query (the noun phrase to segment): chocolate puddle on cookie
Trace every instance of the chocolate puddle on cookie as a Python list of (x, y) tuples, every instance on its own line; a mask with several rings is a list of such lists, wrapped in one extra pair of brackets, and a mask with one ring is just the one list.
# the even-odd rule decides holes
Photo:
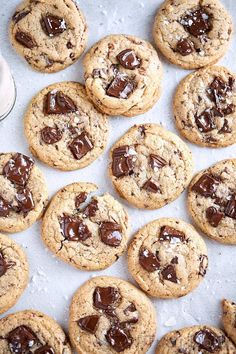
[(200, 350), (202, 349), (207, 351), (208, 352), (213, 353), (217, 352), (221, 349), (223, 344), (225, 341), (225, 337), (223, 336), (219, 336), (211, 330), (209, 329), (205, 329), (197, 332), (195, 334), (193, 339), (196, 344), (198, 345)]
[(117, 59), (120, 65), (121, 65), (125, 68), (131, 70), (133, 70), (140, 67), (141, 65), (141, 60), (132, 49), (125, 49), (116, 56)]
[(64, 114), (76, 112), (77, 110), (76, 104), (74, 102), (69, 96), (65, 95), (62, 91), (52, 90), (44, 97), (44, 103), (43, 110), (45, 115), (56, 114)]
[(59, 35), (64, 32), (67, 28), (67, 25), (64, 19), (60, 17), (52, 15), (53, 14), (47, 14), (41, 18), (41, 25), (44, 32), (50, 37), (54, 37)]

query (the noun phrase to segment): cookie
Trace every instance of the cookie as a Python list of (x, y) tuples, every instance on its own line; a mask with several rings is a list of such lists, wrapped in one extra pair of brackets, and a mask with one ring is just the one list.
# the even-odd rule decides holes
[(139, 208), (148, 209), (155, 209), (160, 208), (176, 199), (183, 191), (187, 186), (191, 179), (193, 166), (192, 155), (188, 147), (179, 137), (172, 133), (155, 124), (147, 124), (143, 125), (135, 125), (113, 145), (110, 155), (112, 161), (109, 166), (109, 174), (114, 185), (119, 194), (130, 203)]
[(185, 69), (197, 69), (217, 62), (226, 52), (229, 46), (230, 41), (232, 37), (233, 25), (231, 17), (224, 7), (218, 0), (166, 0), (162, 5), (158, 11), (155, 19), (153, 31), (154, 40), (157, 47), (170, 62)]
[(201, 146), (216, 147), (224, 147), (236, 143), (236, 87), (235, 83), (236, 75), (224, 67), (210, 66), (199, 70), (187, 76), (179, 85), (176, 92), (174, 100), (174, 114), (177, 127), (182, 135), (188, 140)]
[(33, 159), (20, 153), (1, 153), (0, 156), (0, 231), (7, 232), (17, 232), (25, 230), (41, 217), (48, 200), (48, 193), (46, 183), (43, 175), (39, 168), (35, 164)]
[(236, 344), (236, 329), (235, 325), (236, 317), (236, 304), (225, 299), (222, 303), (223, 311), (222, 319), (224, 327), (224, 329), (228, 337)]
[(73, 183), (61, 189), (53, 198), (44, 216), (42, 226), (42, 236), (43, 240), (50, 250), (63, 260), (79, 269), (94, 270), (105, 269), (115, 262), (124, 252), (127, 246), (128, 239), (129, 225), (128, 215), (122, 205), (113, 198), (110, 194), (98, 195), (93, 195), (98, 189), (96, 185), (89, 183)]
[(72, 351), (65, 334), (60, 326), (50, 317), (40, 312), (33, 310), (27, 310), (12, 314), (0, 320), (0, 352), (3, 354), (25, 354), (29, 353), (40, 354), (72, 354)]
[(26, 287), (28, 282), (28, 262), (26, 256), (24, 252), (18, 244), (6, 236), (0, 233), (0, 314), (6, 312), (10, 308), (16, 304)]
[(210, 353), (221, 354), (236, 354), (236, 348), (232, 342), (225, 336), (224, 332), (217, 328), (210, 326), (205, 326), (195, 326), (174, 331), (171, 332), (164, 336), (159, 343), (156, 350), (156, 354), (177, 354), (181, 353), (192, 354), (206, 354)]
[(123, 115), (129, 117), (135, 116), (143, 113), (149, 110), (156, 102), (159, 98), (161, 93), (162, 66), (155, 50), (151, 44), (137, 37), (124, 35), (111, 35), (104, 38), (93, 46), (86, 55), (84, 61), (85, 79), (85, 83), (88, 95), (101, 112), (111, 115)]
[(53, 167), (63, 170), (73, 170), (85, 167), (94, 161), (103, 151), (106, 145), (108, 137), (108, 121), (106, 116), (98, 112), (88, 99), (84, 86), (78, 83), (72, 82), (63, 82), (48, 86), (41, 91), (34, 97), (29, 106), (24, 118), (25, 134), (27, 139), (32, 153), (43, 162)]
[(73, 0), (56, 0), (58, 1), (48, 0), (38, 1), (24, 0), (17, 8), (11, 20), (9, 33), (11, 42), (16, 51), (36, 70), (47, 73), (51, 73), (59, 71), (74, 63), (81, 55), (86, 47), (87, 37), (87, 27), (84, 16)]
[(113, 277), (104, 277), (95, 277), (88, 281), (80, 287), (73, 297), (70, 309), (69, 329), (70, 339), (78, 354), (107, 354), (116, 353), (135, 354), (133, 353), (145, 354), (155, 338), (156, 325), (155, 314), (155, 310), (151, 302), (142, 292), (126, 281)]
[(208, 265), (207, 249), (204, 241), (192, 226), (179, 219), (167, 218), (162, 218), (149, 223), (137, 232), (129, 246), (128, 253), (128, 266), (130, 272), (141, 288), (151, 296), (162, 298), (175, 298), (183, 296), (194, 290), (202, 280), (206, 273)]
[(194, 177), (190, 184), (188, 194), (188, 209), (193, 219), (199, 228), (207, 235), (211, 238), (219, 242), (229, 244), (236, 244), (236, 236), (235, 232), (236, 226), (236, 159), (230, 159), (228, 160), (221, 161), (207, 169), (200, 172)]

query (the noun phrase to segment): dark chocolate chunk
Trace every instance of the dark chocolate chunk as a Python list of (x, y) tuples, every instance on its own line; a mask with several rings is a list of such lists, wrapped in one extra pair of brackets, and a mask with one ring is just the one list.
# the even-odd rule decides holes
[(137, 309), (134, 303), (132, 303), (124, 310), (124, 314), (128, 316), (130, 313), (138, 311), (137, 310)]
[(198, 128), (200, 132), (206, 133), (211, 131), (215, 129), (216, 127), (214, 120), (214, 117), (213, 110), (209, 109), (205, 109), (200, 115), (195, 114), (195, 121)]
[(64, 32), (67, 28), (67, 27), (66, 23), (64, 19), (57, 16), (51, 15), (52, 14), (47, 14), (47, 15), (42, 17), (41, 24), (43, 31), (50, 37), (58, 36), (59, 35)]
[[(233, 78), (229, 78), (228, 82), (226, 82), (222, 79), (219, 77), (215, 77), (215, 78), (208, 88), (207, 91), (209, 98), (215, 103), (217, 107), (221, 107), (221, 104), (226, 102), (226, 99), (227, 97), (232, 91), (234, 83), (234, 79)], [(232, 109), (234, 108), (232, 107), (231, 107)]]
[(116, 324), (109, 329), (105, 336), (107, 341), (114, 350), (119, 353), (131, 347), (132, 343), (133, 343), (133, 339), (128, 329), (123, 326), (120, 324)]
[(215, 179), (212, 175), (205, 173), (207, 174), (202, 175), (198, 181), (192, 186), (192, 190), (197, 193), (205, 197), (212, 197), (212, 199), (215, 195), (216, 190), (218, 185), (219, 185), (219, 181)]
[(185, 240), (185, 235), (184, 233), (173, 228), (168, 226), (162, 226), (160, 232), (159, 241), (163, 242), (167, 241), (171, 243), (177, 243), (184, 242)]
[(232, 130), (229, 126), (228, 120), (226, 119), (225, 118), (224, 123), (222, 127), (219, 131), (219, 133), (224, 133), (222, 134), (227, 133), (231, 133), (232, 131)]
[(204, 276), (205, 276), (208, 265), (208, 257), (205, 255), (201, 255), (199, 259), (200, 263), (199, 270), (199, 275)]
[(158, 259), (158, 255), (151, 252), (146, 248), (141, 248), (139, 254), (139, 262), (140, 264), (144, 269), (150, 273), (160, 269), (160, 260)]
[(65, 239), (69, 241), (84, 241), (88, 238), (92, 236), (91, 233), (86, 225), (78, 218), (64, 214), (60, 219), (60, 222), (61, 232)]
[(7, 262), (1, 250), (0, 252), (0, 277), (4, 275), (8, 269), (9, 269), (16, 265), (16, 263), (12, 261), (9, 261)]
[(150, 179), (146, 181), (142, 187), (143, 189), (147, 191), (147, 192), (156, 193), (160, 192), (160, 188), (155, 181), (151, 178)]
[(75, 159), (79, 160), (83, 157), (90, 151), (92, 150), (94, 146), (89, 135), (85, 132), (83, 132), (73, 140), (68, 146)]
[(14, 14), (12, 18), (15, 23), (17, 23), (29, 14), (31, 12), (28, 10), (24, 11), (19, 12), (19, 11)]
[(39, 348), (35, 350), (34, 354), (55, 354), (55, 352), (52, 347), (48, 346), (49, 345), (46, 345), (42, 346)]
[(178, 281), (175, 268), (174, 266), (170, 264), (171, 265), (166, 266), (161, 272), (161, 274), (163, 278), (164, 279), (171, 282), (175, 283), (179, 282)]
[(128, 99), (129, 97), (134, 91), (136, 87), (137, 86), (135, 81), (134, 80), (129, 78), (126, 74), (118, 73), (112, 81), (108, 86), (106, 90), (106, 94), (109, 96), (114, 97), (120, 99)]
[(43, 128), (40, 133), (41, 133), (41, 137), (43, 141), (47, 144), (52, 144), (56, 143), (62, 139), (62, 133), (58, 127), (51, 127), (47, 126)]
[(80, 208), (81, 204), (85, 202), (87, 198), (87, 194), (85, 192), (81, 192), (80, 194), (76, 196), (75, 201), (75, 206), (77, 210)]
[(93, 199), (87, 206), (84, 211), (84, 215), (90, 218), (90, 217), (94, 217), (98, 209), (98, 203), (96, 199)]
[(132, 49), (126, 49), (119, 53), (116, 58), (117, 58), (118, 62), (125, 68), (131, 70), (133, 70), (140, 67), (141, 63), (141, 60), (140, 60)]
[(99, 232), (101, 240), (103, 243), (112, 247), (116, 247), (119, 246), (122, 240), (121, 226), (118, 224), (114, 222), (108, 222), (102, 222), (99, 228)]
[(77, 111), (77, 108), (75, 104), (71, 98), (66, 95), (61, 91), (58, 91), (54, 90), (49, 92), (48, 93), (45, 97), (44, 102), (44, 113), (45, 115), (56, 114), (65, 114), (75, 112)]
[(228, 202), (226, 206), (225, 213), (225, 215), (233, 219), (236, 219), (236, 195), (235, 196), (234, 194)]
[(178, 257), (176, 256), (171, 260), (171, 264), (178, 264)]
[(213, 206), (206, 208), (206, 217), (211, 226), (216, 227), (217, 227), (222, 219), (225, 215), (225, 214), (217, 209)]
[(35, 205), (33, 199), (33, 197), (31, 191), (27, 188), (22, 188), (18, 189), (16, 194), (16, 198), (18, 205), (19, 211), (21, 211), (25, 214), (26, 214), (32, 210), (33, 210)]
[(12, 182), (18, 185), (23, 186), (26, 184), (30, 176), (31, 169), (33, 168), (34, 162), (32, 159), (22, 154), (18, 153), (16, 153), (6, 164), (3, 169), (3, 175), (7, 178)]
[(116, 307), (121, 298), (121, 295), (118, 289), (113, 287), (96, 287), (93, 294), (93, 303), (94, 307), (104, 310), (110, 309)]
[(12, 209), (11, 204), (4, 199), (4, 198), (0, 196), (0, 217), (8, 217), (11, 209)]
[(194, 52), (194, 44), (191, 40), (187, 38), (184, 38), (179, 40), (176, 47), (176, 51), (182, 55), (183, 56), (187, 56)]
[(233, 104), (229, 104), (227, 105), (223, 108), (222, 109), (223, 116), (227, 116), (235, 112), (235, 105)]
[(163, 159), (163, 158), (159, 156), (154, 154), (150, 154), (150, 164), (151, 168), (155, 170), (155, 169), (159, 169), (167, 165), (167, 161)]
[(225, 337), (223, 336), (219, 336), (211, 330), (207, 329), (203, 329), (195, 333), (194, 338), (194, 342), (198, 345), (200, 349), (203, 349), (211, 353), (214, 353), (222, 348), (222, 345), (225, 341)]
[(210, 16), (207, 12), (203, 7), (200, 7), (200, 8), (191, 12), (186, 14), (180, 21), (180, 22), (189, 33), (195, 37), (200, 37), (204, 36), (210, 31), (212, 26), (211, 25)]
[(113, 150), (112, 157), (112, 172), (114, 176), (119, 178), (122, 177), (132, 174), (133, 170), (133, 159), (132, 155), (129, 155), (129, 147), (130, 146), (126, 145), (125, 146), (121, 146)]
[(31, 49), (35, 47), (36, 46), (36, 42), (34, 41), (32, 37), (24, 32), (20, 31), (18, 31), (15, 36), (16, 41), (25, 47)]
[(11, 352), (15, 354), (21, 354), (28, 353), (31, 347), (32, 348), (37, 342), (38, 344), (38, 339), (34, 332), (28, 327), (23, 325), (16, 328), (9, 333), (6, 338), (8, 342)]
[(87, 316), (80, 319), (77, 322), (80, 328), (86, 331), (87, 331), (92, 334), (95, 334), (97, 326), (99, 320), (99, 316), (95, 315), (90, 315), (92, 316)]

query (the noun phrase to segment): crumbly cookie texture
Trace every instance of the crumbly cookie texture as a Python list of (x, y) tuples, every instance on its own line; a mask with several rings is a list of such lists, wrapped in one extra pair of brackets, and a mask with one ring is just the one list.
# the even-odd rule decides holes
[(104, 38), (93, 46), (86, 55), (84, 60), (85, 78), (85, 85), (89, 96), (96, 106), (103, 112), (110, 115), (122, 115), (130, 117), (144, 113), (152, 107), (159, 98), (161, 93), (162, 65), (155, 50), (151, 44), (137, 37), (125, 35), (112, 35)]
[(91, 163), (101, 155), (105, 148), (108, 137), (108, 120), (106, 115), (99, 113), (88, 99), (84, 86), (78, 83), (72, 82), (61, 82), (47, 87), (34, 97), (29, 106), (24, 119), (25, 134), (28, 141), (31, 152), (42, 161), (52, 167), (64, 170), (73, 170), (85, 167)]
[(41, 217), (48, 200), (48, 193), (45, 179), (42, 173), (36, 165), (33, 159), (20, 153), (1, 153), (0, 156), (0, 231), (7, 232), (17, 232), (25, 230)]
[(142, 125), (136, 125), (129, 129), (128, 132), (115, 143), (111, 150), (110, 156), (112, 161), (109, 166), (109, 175), (116, 189), (120, 195), (130, 203), (139, 208), (148, 209), (157, 209), (169, 203), (177, 198), (187, 186), (191, 179), (193, 166), (192, 155), (188, 147), (179, 137), (172, 133), (155, 124), (146, 124)]
[(204, 241), (192, 226), (179, 219), (167, 218), (163, 218), (154, 221), (143, 227), (134, 237), (128, 249), (128, 266), (130, 272), (141, 288), (151, 296), (163, 298), (175, 298), (186, 295), (199, 285), (206, 273), (208, 265), (207, 249)]
[(217, 62), (226, 52), (232, 37), (233, 25), (231, 17), (221, 3), (217, 0), (166, 0), (157, 12), (156, 18), (154, 23), (153, 34), (156, 45), (165, 57), (172, 63), (186, 69), (197, 69)]
[(193, 179), (190, 184), (188, 192), (188, 209), (193, 219), (199, 228), (208, 236), (219, 242), (229, 244), (236, 244), (236, 237), (235, 233), (236, 223), (236, 159), (230, 159), (219, 162), (205, 170), (197, 174)]
[(236, 348), (232, 342), (225, 336), (224, 332), (217, 328), (210, 326), (192, 326), (194, 327), (184, 328), (179, 330), (173, 331), (164, 336), (158, 344), (156, 351), (156, 354), (180, 354), (178, 353), (195, 354), (203, 353), (205, 354), (209, 353), (222, 354), (236, 354)]
[(176, 92), (173, 105), (176, 124), (181, 134), (187, 139), (192, 142), (202, 146), (214, 147), (216, 148), (230, 145), (236, 143), (236, 87), (235, 83), (236, 75), (226, 68), (217, 66), (211, 66), (199, 70), (187, 76), (179, 85)]
[(72, 354), (72, 351), (65, 334), (60, 326), (50, 317), (40, 312), (33, 310), (27, 310), (12, 314), (0, 320), (0, 350), (1, 354), (33, 353), (36, 354)]
[(225, 331), (228, 337), (236, 344), (236, 329), (235, 325), (236, 317), (236, 304), (225, 299), (224, 299), (222, 303), (223, 311), (222, 320), (224, 328)]
[(107, 354), (116, 353), (133, 354), (137, 353), (142, 354), (146, 353), (151, 345), (155, 337), (156, 327), (155, 309), (149, 299), (142, 292), (126, 281), (113, 277), (107, 277), (106, 276), (93, 278), (80, 287), (73, 297), (70, 309), (69, 332), (71, 341), (75, 348), (78, 354), (84, 354), (85, 352), (91, 354)]
[(17, 8), (11, 20), (9, 33), (12, 45), (21, 56), (36, 70), (43, 72), (52, 73), (63, 69), (74, 63), (81, 55), (86, 47), (87, 39), (87, 27), (84, 16), (73, 0), (44, 0), (38, 1), (24, 0)]
[(124, 252), (127, 246), (129, 229), (129, 224), (128, 215), (122, 205), (113, 198), (110, 194), (96, 195), (97, 186), (90, 183), (73, 183), (60, 190), (53, 198), (43, 218), (42, 231), (42, 238), (51, 251), (63, 260), (76, 267), (83, 270), (95, 270), (107, 268), (117, 260)]
[(6, 312), (10, 308), (15, 305), (18, 300), (22, 294), (27, 285), (28, 281), (28, 262), (25, 254), (21, 247), (15, 242), (6, 236), (0, 233), (0, 314)]

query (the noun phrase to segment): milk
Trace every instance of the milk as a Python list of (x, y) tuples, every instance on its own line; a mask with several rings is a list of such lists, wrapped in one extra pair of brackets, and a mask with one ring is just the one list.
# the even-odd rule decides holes
[(3, 58), (0, 53), (0, 120), (2, 120), (9, 114), (13, 107), (15, 102), (16, 96), (16, 90), (13, 78), (8, 65), (4, 58)]

